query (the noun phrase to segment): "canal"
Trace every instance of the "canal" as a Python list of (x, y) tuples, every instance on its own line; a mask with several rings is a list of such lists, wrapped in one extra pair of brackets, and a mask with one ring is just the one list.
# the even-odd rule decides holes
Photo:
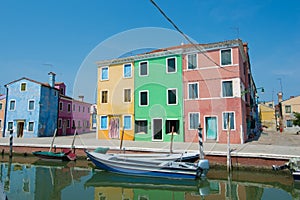
[(151, 178), (144, 178), (118, 175), (94, 169), (93, 164), (88, 161), (83, 160), (79, 160), (75, 162), (56, 162), (56, 163), (39, 160), (33, 157), (15, 157), (12, 159), (2, 157), (0, 165), (0, 187), (3, 189), (9, 200), (105, 200), (155, 200), (162, 199), (183, 200), (206, 199), (240, 199), (261, 200), (277, 199), (279, 200), (300, 199), (300, 187), (297, 187), (289, 173), (279, 172), (275, 172), (266, 170), (262, 172), (237, 170), (233, 171), (232, 175), (228, 176), (226, 170), (222, 169), (213, 169), (209, 171), (207, 180), (194, 181), (185, 181)]

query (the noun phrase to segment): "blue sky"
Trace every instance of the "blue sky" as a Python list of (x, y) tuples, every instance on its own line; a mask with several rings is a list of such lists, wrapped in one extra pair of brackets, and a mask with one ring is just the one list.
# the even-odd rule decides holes
[[(149, 0), (113, 0), (107, 1), (91, 0), (87, 1), (81, 0), (8, 0), (0, 0), (0, 67), (1, 71), (0, 86), (0, 91), (4, 89), (5, 84), (25, 76), (43, 82), (48, 80), (47, 73), (51, 70), (57, 74), (57, 81), (64, 81), (67, 85), (67, 91), (69, 95), (73, 93), (73, 84), (85, 60), (97, 46), (101, 48), (106, 41), (129, 30), (150, 27), (164, 28), (175, 30), (172, 26), (158, 11)], [(238, 37), (249, 44), (251, 65), (256, 87), (265, 87), (265, 93), (260, 95), (260, 100), (277, 100), (277, 91), (283, 90), (284, 100), (293, 95), (300, 95), (299, 82), (300, 68), (298, 62), (300, 55), (300, 1), (294, 0), (285, 1), (275, 0), (202, 0), (172, 1), (156, 0), (156, 2), (178, 26), (186, 34), (198, 43), (208, 43), (234, 39)], [(179, 45), (181, 38), (173, 41), (175, 45)], [(110, 46), (112, 51), (117, 50), (118, 45)], [(107, 58), (101, 54), (99, 60)]]

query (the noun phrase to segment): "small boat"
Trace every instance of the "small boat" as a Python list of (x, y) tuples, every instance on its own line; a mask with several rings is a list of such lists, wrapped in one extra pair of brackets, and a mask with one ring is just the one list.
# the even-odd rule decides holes
[(124, 158), (110, 154), (105, 154), (94, 152), (85, 151), (88, 157), (95, 165), (97, 167), (104, 170), (116, 173), (128, 175), (142, 176), (155, 177), (167, 178), (178, 179), (196, 179), (201, 177), (205, 177), (209, 169), (209, 165), (208, 160), (201, 160), (197, 163), (178, 162), (172, 161), (164, 161), (160, 160), (150, 159), (131, 158)]
[(291, 158), (288, 162), (281, 166), (272, 165), (274, 166), (272, 166), (273, 170), (278, 171), (278, 170), (289, 169), (293, 177), (294, 181), (300, 181), (300, 158)]
[(72, 144), (70, 149), (63, 149), (61, 150), (63, 151), (59, 152), (52, 151), (54, 140), (55, 139), (57, 130), (55, 130), (51, 144), (49, 151), (36, 151), (31, 153), (41, 159), (46, 160), (64, 161), (72, 161), (76, 160), (76, 155), (74, 151), (73, 150), (76, 133), (76, 130), (75, 130), (73, 139)]

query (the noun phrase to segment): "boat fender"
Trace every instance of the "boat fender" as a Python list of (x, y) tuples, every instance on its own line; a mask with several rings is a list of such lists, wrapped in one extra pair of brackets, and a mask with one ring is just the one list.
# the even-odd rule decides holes
[(199, 160), (198, 163), (198, 167), (202, 168), (204, 170), (209, 170), (209, 161), (205, 159), (201, 159), (203, 160)]

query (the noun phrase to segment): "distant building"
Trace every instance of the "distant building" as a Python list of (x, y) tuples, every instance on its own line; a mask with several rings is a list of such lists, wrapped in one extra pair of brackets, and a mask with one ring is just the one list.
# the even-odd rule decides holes
[(37, 137), (52, 136), (57, 128), (58, 106), (59, 94), (59, 90), (55, 88), (55, 73), (49, 72), (49, 83), (45, 84), (25, 77), (14, 81), (7, 84), (5, 86), (7, 89), (7, 103), (5, 122), (4, 127), (3, 136), (9, 136), (10, 130), (13, 130), (13, 137), (24, 137), (28, 138), (33, 137)]
[(300, 96), (291, 96), (289, 99), (280, 101), (282, 122), (283, 131), (290, 132), (296, 132), (300, 129), (298, 126), (294, 126), (293, 123), (294, 118), (295, 120), (294, 113), (295, 112), (296, 112), (300, 113)]
[(0, 94), (0, 137), (2, 137), (3, 133), (4, 122), (5, 116), (6, 99), (6, 95), (2, 94)]
[(269, 102), (261, 102), (259, 105), (259, 113), (262, 127), (266, 130), (275, 131), (276, 131), (276, 119), (274, 103), (275, 102), (271, 101)]
[(96, 130), (97, 126), (97, 104), (93, 104), (92, 106), (91, 104), (90, 111), (91, 116), (90, 121), (91, 130)]

